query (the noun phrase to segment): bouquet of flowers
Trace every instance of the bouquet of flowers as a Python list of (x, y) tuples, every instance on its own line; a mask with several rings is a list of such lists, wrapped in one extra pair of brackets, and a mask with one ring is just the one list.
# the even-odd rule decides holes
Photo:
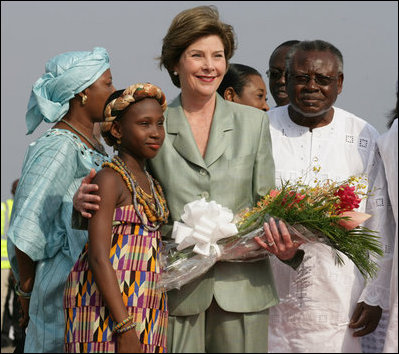
[(352, 260), (364, 277), (374, 276), (378, 268), (372, 257), (382, 256), (381, 246), (375, 231), (359, 225), (372, 215), (355, 211), (366, 194), (362, 191), (365, 187), (359, 182), (360, 178), (353, 176), (340, 183), (328, 180), (322, 183), (318, 182), (313, 186), (302, 184), (300, 180), (294, 184), (283, 182), (280, 189), (271, 189), (253, 208), (243, 210), (235, 216), (230, 210), (213, 201), (207, 202), (203, 199), (186, 204), (181, 222), (175, 222), (172, 233), (173, 242), (164, 242), (161, 254), (161, 265), (163, 269), (158, 286), (166, 290), (178, 288), (205, 273), (218, 261), (254, 261), (267, 256), (268, 252), (257, 244), (254, 238), (263, 234), (263, 225), (271, 217), (284, 221), (294, 242), (321, 242), (330, 246), (337, 264), (343, 264), (343, 260), (338, 250)]

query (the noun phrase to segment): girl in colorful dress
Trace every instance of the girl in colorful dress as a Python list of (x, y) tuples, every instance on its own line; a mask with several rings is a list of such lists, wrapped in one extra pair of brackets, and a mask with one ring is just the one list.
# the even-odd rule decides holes
[(104, 112), (105, 120), (101, 127), (103, 137), (107, 144), (118, 150), (118, 155), (113, 157), (112, 162), (105, 162), (101, 171), (96, 175), (95, 180), (99, 187), (96, 193), (101, 199), (98, 209), (89, 221), (89, 240), (69, 275), (64, 292), (64, 306), (66, 322), (65, 335), (65, 352), (166, 352), (167, 306), (166, 293), (156, 288), (156, 283), (160, 275), (159, 250), (161, 239), (160, 226), (167, 221), (169, 213), (160, 184), (150, 176), (145, 167), (147, 159), (155, 157), (163, 142), (165, 134), (163, 125), (164, 121), (163, 113), (167, 106), (165, 96), (159, 88), (151, 84), (136, 84), (112, 94), (107, 101)]

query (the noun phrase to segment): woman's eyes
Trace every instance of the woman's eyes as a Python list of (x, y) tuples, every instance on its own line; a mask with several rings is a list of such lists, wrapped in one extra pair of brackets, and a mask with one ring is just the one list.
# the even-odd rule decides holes
[[(224, 54), (222, 53), (219, 53), (212, 55), (216, 58), (224, 58)], [(194, 53), (190, 56), (195, 57), (202, 57), (203, 55), (199, 53)]]

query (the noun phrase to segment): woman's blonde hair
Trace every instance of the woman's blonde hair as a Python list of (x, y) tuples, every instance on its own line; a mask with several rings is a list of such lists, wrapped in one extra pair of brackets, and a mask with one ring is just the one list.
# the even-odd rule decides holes
[(226, 61), (226, 65), (235, 52), (235, 35), (233, 27), (220, 21), (218, 10), (214, 5), (208, 6), (200, 6), (185, 10), (179, 13), (173, 20), (166, 35), (163, 40), (162, 53), (158, 59), (160, 60), (160, 69), (163, 65), (167, 69), (172, 81), (174, 85), (180, 88), (180, 81), (178, 76), (173, 74), (175, 66), (177, 65), (184, 50), (194, 42), (199, 39), (211, 35), (215, 35), (219, 36), (223, 44)]

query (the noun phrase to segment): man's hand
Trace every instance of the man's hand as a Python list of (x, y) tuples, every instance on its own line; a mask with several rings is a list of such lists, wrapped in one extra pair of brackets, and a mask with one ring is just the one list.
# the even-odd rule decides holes
[(364, 336), (374, 331), (378, 325), (382, 314), (382, 309), (378, 306), (370, 306), (363, 302), (358, 303), (352, 316), (351, 320), (349, 324), (349, 328), (356, 329), (361, 329), (357, 331), (354, 331), (353, 336), (358, 337)]
[(92, 214), (88, 211), (92, 210), (94, 211), (99, 209), (99, 205), (101, 198), (97, 195), (91, 193), (98, 190), (98, 185), (91, 183), (96, 174), (96, 170), (92, 168), (87, 176), (83, 178), (80, 187), (74, 195), (73, 200), (73, 205), (76, 210), (81, 213), (84, 218), (91, 218)]

